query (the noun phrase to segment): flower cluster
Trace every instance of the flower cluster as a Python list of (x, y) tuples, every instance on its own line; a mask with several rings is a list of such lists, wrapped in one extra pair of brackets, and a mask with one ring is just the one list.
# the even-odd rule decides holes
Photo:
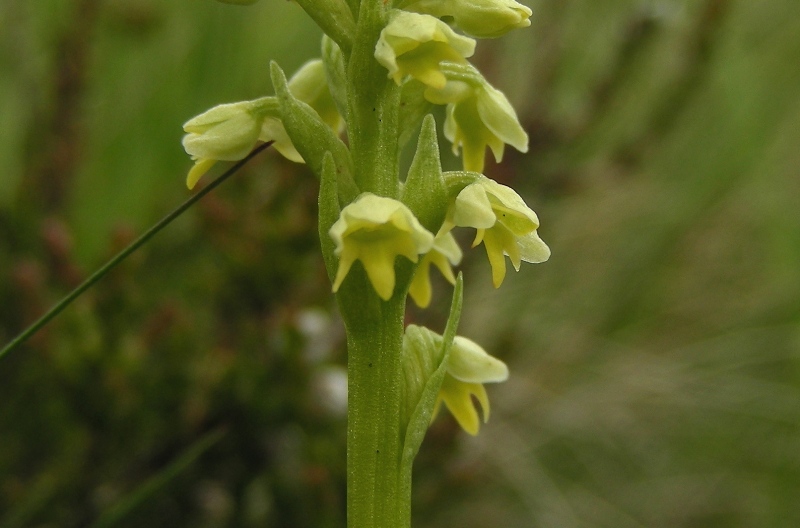
[[(186, 122), (183, 144), (195, 163), (186, 180), (190, 189), (215, 162), (242, 160), (257, 143), (271, 141), (280, 153), (294, 162), (305, 162), (320, 179), (320, 235), (327, 269), (347, 323), (357, 328), (364, 306), (404, 302), (408, 294), (419, 307), (429, 307), (433, 297), (430, 269), (433, 265), (450, 284), (458, 283), (452, 268), (461, 262), (462, 252), (453, 233), (459, 228), (476, 229), (472, 247), (483, 243), (490, 264), (493, 285), (499, 287), (506, 276), (506, 256), (518, 272), (522, 262), (537, 263), (547, 261), (551, 251), (538, 235), (539, 219), (515, 191), (483, 175), (487, 148), (500, 163), (507, 144), (522, 152), (528, 151), (528, 137), (508, 99), (468, 61), (475, 51), (477, 38), (493, 38), (530, 25), (531, 10), (513, 0), (395, 0), (391, 2), (360, 2), (360, 13), (341, 0), (297, 0), (325, 32), (321, 59), (307, 63), (287, 82), (282, 70), (274, 63), (270, 69), (276, 95), (216, 107)], [(433, 415), (444, 403), (467, 433), (477, 434), (480, 422), (473, 396), (488, 419), (489, 405), (483, 383), (505, 381), (509, 370), (472, 341), (451, 335), (450, 340), (426, 330), (427, 339), (416, 344), (410, 362), (433, 360), (447, 369), (438, 382), (438, 396), (431, 407)], [(435, 121), (427, 112), (434, 105), (445, 106), (444, 134), (456, 155), (462, 155), (463, 171), (442, 173)], [(416, 154), (405, 179), (397, 173), (399, 144), (422, 124)], [(361, 20), (380, 21), (371, 31), (355, 31)], [(383, 141), (382, 147), (370, 151), (372, 159), (358, 151)], [(355, 41), (361, 35), (373, 35), (372, 43)], [(256, 0), (221, 0), (227, 3), (248, 4)], [(344, 292), (357, 292), (364, 297), (358, 301)], [(347, 128), (347, 145), (339, 136)], [(348, 311), (348, 303), (362, 303)], [(395, 178), (387, 184), (386, 172)], [(425, 380), (437, 369), (430, 368)]]
[(416, 79), (427, 87), (424, 96), (432, 104), (447, 105), (447, 117), (444, 128), (446, 137), (452, 142), (455, 154), (463, 145), (465, 170), (480, 172), (484, 169), (485, 148), (490, 146), (498, 163), (502, 160), (504, 145), (509, 144), (522, 152), (528, 152), (528, 136), (522, 128), (513, 108), (503, 93), (491, 86), (479, 72), (465, 60), (474, 53), (475, 40), (458, 34), (437, 16), (451, 16), (465, 32), (480, 37), (493, 37), (501, 35), (512, 29), (529, 25), (530, 9), (512, 1), (494, 0), (473, 1), (457, 0), (421, 0), (406, 7), (414, 12), (395, 10), (390, 17), (390, 22), (383, 30), (375, 50), (375, 58), (387, 68), (389, 77), (399, 84), (408, 78)]

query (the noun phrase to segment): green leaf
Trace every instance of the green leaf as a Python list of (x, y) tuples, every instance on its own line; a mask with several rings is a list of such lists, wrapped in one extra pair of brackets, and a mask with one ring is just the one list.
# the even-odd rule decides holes
[(297, 4), (314, 20), (324, 33), (331, 37), (342, 49), (349, 53), (352, 46), (352, 39), (356, 32), (356, 25), (349, 7), (344, 0), (297, 0)]
[(271, 64), (271, 77), (280, 105), (283, 124), (295, 147), (314, 173), (321, 178), (323, 157), (327, 151), (332, 155), (337, 175), (339, 199), (342, 204), (350, 203), (359, 193), (352, 177), (353, 169), (349, 150), (328, 125), (323, 122), (317, 113), (310, 106), (294, 97), (291, 93), (284, 73), (274, 60)]
[(319, 213), (318, 220), (319, 237), (324, 260), (329, 279), (333, 282), (336, 272), (338, 259), (334, 253), (335, 244), (329, 233), (331, 227), (339, 218), (341, 212), (337, 195), (336, 170), (331, 152), (326, 152), (323, 159), (321, 179), (318, 202)]

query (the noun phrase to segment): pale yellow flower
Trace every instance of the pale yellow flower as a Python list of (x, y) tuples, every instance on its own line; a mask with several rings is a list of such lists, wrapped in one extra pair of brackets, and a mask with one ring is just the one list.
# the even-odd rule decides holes
[(430, 276), (430, 269), (431, 263), (437, 267), (448, 282), (455, 285), (455, 277), (451, 267), (460, 263), (463, 254), (450, 231), (441, 231), (435, 238), (431, 250), (425, 254), (417, 268), (409, 290), (409, 294), (418, 306), (422, 308), (429, 306), (432, 296), (432, 290)]
[(475, 43), (473, 39), (457, 34), (445, 23), (434, 16), (397, 10), (393, 10), (388, 24), (382, 31), (375, 50), (375, 57), (388, 71), (388, 75), (399, 85), (408, 74), (430, 87), (441, 88), (446, 84), (446, 79), (439, 66), (442, 61), (461, 62), (474, 53)]
[(474, 396), (481, 408), (484, 422), (488, 421), (490, 414), (489, 399), (483, 384), (501, 382), (508, 378), (508, 368), (502, 361), (490, 355), (476, 343), (464, 337), (456, 336), (448, 358), (445, 377), (439, 392), (433, 416), (435, 417), (442, 403), (448, 408), (462, 428), (468, 433), (474, 436), (479, 432), (480, 421), (473, 397)]
[(493, 38), (501, 36), (513, 29), (526, 27), (530, 26), (531, 9), (513, 0), (412, 0), (402, 5), (403, 9), (416, 12), (429, 14), (438, 17), (449, 17), (453, 19), (456, 25), (466, 33), (476, 38)]
[(504, 94), (489, 84), (481, 74), (470, 64), (443, 63), (440, 68), (449, 81), (441, 89), (427, 88), (424, 97), (434, 104), (447, 104), (446, 120), (444, 126), (444, 135), (452, 142), (454, 154), (459, 155), (459, 150), (463, 149), (463, 162), (464, 170), (482, 172), (484, 168), (486, 147), (490, 147), (497, 162), (502, 161), (505, 144), (511, 145), (521, 152), (528, 152), (528, 136), (519, 122), (517, 114)]
[(521, 262), (539, 263), (546, 261), (550, 256), (550, 250), (538, 235), (539, 220), (535, 212), (531, 210), (514, 190), (481, 175), (477, 175), (475, 182), (468, 185), (458, 194), (448, 214), (448, 221), (457, 226), (464, 227), (472, 227), (477, 229), (473, 247), (483, 242), (492, 268), (493, 283), (496, 288), (502, 283), (506, 272), (505, 255), (509, 256), (513, 266), (518, 272)]
[(417, 262), (420, 254), (428, 253), (433, 244), (433, 235), (422, 226), (412, 212), (400, 201), (368, 193), (364, 193), (341, 211), (340, 217), (331, 228), (329, 234), (336, 244), (335, 253), (339, 258), (339, 264), (332, 291), (337, 292), (354, 262), (360, 260), (377, 294), (384, 300), (390, 299), (393, 294), (395, 286), (395, 260), (398, 255), (406, 257), (413, 262)]
[(187, 186), (191, 189), (205, 172), (217, 161), (234, 161), (241, 160), (248, 155), (258, 140), (263, 119), (258, 113), (253, 111), (249, 102), (218, 105), (185, 123), (183, 128), (187, 133), (183, 139), (183, 146), (187, 153), (195, 160), (195, 164), (187, 176)]
[[(292, 143), (282, 123), (278, 109), (279, 105), (275, 97), (265, 97), (256, 100), (219, 105), (195, 117), (184, 124), (183, 146), (195, 162), (187, 177), (187, 186), (191, 189), (203, 175), (218, 161), (238, 161), (247, 156), (258, 142), (273, 141), (273, 147), (285, 157), (293, 162), (304, 163), (303, 159)], [(322, 61), (318, 59), (306, 62), (289, 81), (289, 88), (293, 95), (316, 110), (324, 122), (338, 133), (343, 129), (343, 121), (337, 110), (327, 85)]]

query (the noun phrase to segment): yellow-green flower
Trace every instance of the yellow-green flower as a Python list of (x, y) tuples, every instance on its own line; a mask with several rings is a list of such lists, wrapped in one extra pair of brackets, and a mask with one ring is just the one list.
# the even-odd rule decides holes
[(430, 277), (430, 269), (431, 263), (437, 267), (448, 282), (455, 285), (455, 277), (451, 268), (461, 262), (462, 252), (451, 233), (447, 231), (440, 231), (435, 238), (431, 250), (425, 254), (417, 268), (409, 290), (409, 294), (418, 306), (422, 308), (429, 306), (432, 296), (432, 291)]
[[(282, 123), (278, 110), (279, 106), (276, 97), (266, 97), (255, 100), (219, 105), (188, 121), (184, 126), (183, 146), (195, 162), (187, 177), (187, 186), (191, 189), (203, 175), (218, 161), (238, 161), (247, 156), (258, 142), (274, 141), (273, 147), (289, 160), (299, 163), (305, 162), (293, 145)], [(322, 61), (318, 59), (310, 61), (301, 67), (289, 81), (289, 90), (300, 100), (308, 104), (319, 113), (321, 119), (338, 133), (343, 129), (343, 121), (337, 110), (327, 85)]]
[(530, 26), (531, 9), (513, 0), (413, 0), (403, 5), (403, 9), (416, 12), (430, 14), (438, 18), (449, 17), (453, 19), (456, 25), (469, 35), (479, 38), (493, 38), (501, 36), (511, 30)]
[(335, 253), (339, 258), (339, 265), (333, 285), (334, 293), (338, 290), (354, 262), (360, 260), (377, 294), (384, 300), (390, 299), (394, 291), (395, 283), (395, 258), (401, 255), (416, 263), (420, 254), (428, 253), (433, 244), (433, 235), (422, 226), (407, 206), (397, 200), (379, 196), (369, 193), (364, 193), (341, 211), (340, 217), (332, 226), (329, 233), (336, 245)]
[(399, 85), (408, 74), (429, 86), (442, 89), (446, 83), (446, 79), (439, 66), (442, 61), (461, 62), (474, 53), (475, 43), (473, 39), (457, 34), (445, 23), (434, 16), (397, 10), (393, 10), (388, 24), (382, 31), (375, 50), (375, 58), (389, 71), (388, 75)]
[(435, 104), (447, 104), (447, 112), (444, 128), (445, 137), (453, 143), (453, 153), (457, 155), (462, 147), (464, 170), (482, 172), (484, 168), (486, 147), (490, 147), (497, 162), (502, 161), (505, 144), (511, 145), (521, 152), (528, 152), (528, 136), (522, 127), (512, 106), (504, 94), (489, 84), (475, 68), (468, 64), (443, 63), (442, 70), (449, 80), (441, 89), (428, 88), (425, 93), (426, 99)]
[(537, 216), (513, 189), (480, 175), (476, 181), (466, 186), (457, 196), (449, 212), (448, 221), (457, 226), (477, 228), (477, 233), (472, 247), (483, 242), (492, 268), (493, 285), (499, 287), (506, 274), (505, 255), (509, 256), (514, 267), (518, 272), (521, 262), (539, 263), (546, 261), (550, 255), (550, 249), (538, 236), (539, 221)]
[(263, 119), (260, 115), (252, 110), (249, 102), (219, 105), (188, 121), (183, 127), (187, 134), (183, 139), (183, 147), (195, 162), (187, 177), (187, 186), (191, 189), (205, 172), (217, 161), (234, 161), (241, 160), (248, 155), (258, 140)]
[(481, 346), (466, 338), (456, 335), (448, 357), (445, 376), (438, 394), (433, 416), (435, 417), (443, 402), (462, 428), (468, 433), (474, 436), (479, 432), (480, 420), (472, 397), (474, 396), (481, 408), (484, 423), (489, 420), (490, 406), (484, 383), (504, 382), (508, 377), (508, 368), (503, 362), (491, 356)]

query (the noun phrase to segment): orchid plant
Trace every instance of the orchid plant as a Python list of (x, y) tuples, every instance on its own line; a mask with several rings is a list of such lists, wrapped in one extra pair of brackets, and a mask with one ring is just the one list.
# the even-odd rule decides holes
[[(319, 232), (324, 260), (346, 329), (348, 352), (347, 512), (349, 528), (397, 528), (410, 526), (411, 466), (430, 422), (444, 403), (467, 434), (477, 435), (480, 425), (478, 403), (484, 422), (489, 418), (489, 400), (483, 384), (505, 381), (508, 367), (474, 342), (456, 334), (462, 299), (462, 280), (451, 268), (459, 264), (463, 254), (451, 232), (458, 227), (476, 229), (473, 248), (483, 242), (491, 267), (494, 287), (500, 287), (506, 274), (506, 255), (518, 271), (522, 262), (540, 263), (548, 259), (551, 251), (538, 235), (539, 219), (515, 191), (482, 175), (487, 146), (499, 163), (506, 144), (527, 152), (528, 138), (507, 98), (467, 61), (476, 48), (475, 38), (493, 38), (530, 25), (530, 9), (512, 0), (296, 0), (324, 32), (320, 57), (307, 63), (289, 79), (274, 61), (270, 67), (275, 95), (215, 107), (185, 123), (184, 147), (195, 161), (186, 181), (191, 189), (216, 162), (242, 160), (261, 142), (270, 142), (287, 159), (306, 164), (319, 179)], [(455, 288), (449, 318), (442, 334), (414, 325), (403, 325), (408, 295), (423, 309), (432, 301), (430, 270), (432, 263)], [(442, 131), (463, 160), (463, 171), (442, 172), (435, 120), (429, 113), (435, 105), (447, 106)], [(399, 155), (403, 146), (417, 134), (416, 152), (407, 174), (400, 174)], [(223, 0), (232, 4), (251, 4), (256, 0)]]

